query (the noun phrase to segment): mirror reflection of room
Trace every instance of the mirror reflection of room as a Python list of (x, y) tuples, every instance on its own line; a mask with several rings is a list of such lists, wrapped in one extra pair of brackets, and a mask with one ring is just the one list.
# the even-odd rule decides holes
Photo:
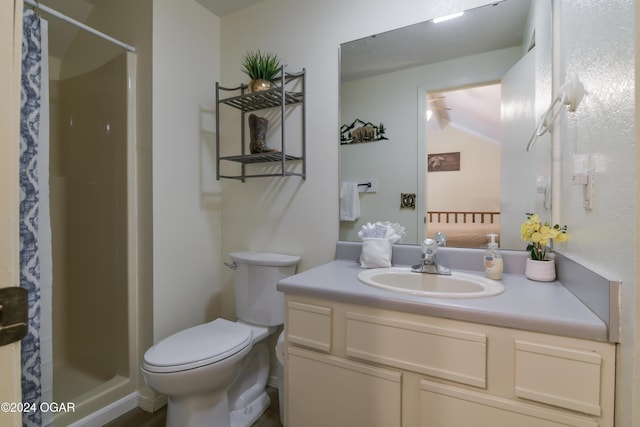
[[(427, 235), (453, 227), (441, 216), (444, 225), (432, 223), (436, 212), (464, 212), (482, 214), (466, 216), (485, 225), (465, 225), (464, 215), (460, 216), (462, 230), (448, 230), (452, 235), (447, 246), (470, 247), (486, 247), (489, 233), (496, 233), (502, 249), (520, 249), (519, 229), (523, 212), (547, 212), (550, 216), (551, 152), (549, 135), (532, 153), (524, 150), (542, 108), (549, 103), (551, 94), (551, 7), (548, 1), (508, 0), (466, 11), (461, 17), (439, 24), (429, 21), (341, 44), (340, 125), (352, 123), (355, 117), (375, 124), (384, 123), (386, 140), (340, 145), (340, 183), (375, 183), (375, 189), (360, 187), (357, 198), (359, 215), (353, 219), (340, 221), (339, 240), (358, 241), (357, 231), (367, 222), (388, 221), (401, 224), (407, 229), (403, 244), (419, 244)], [(487, 131), (480, 126), (494, 128), (493, 134), (483, 139), (481, 152), (465, 155), (454, 142), (463, 128), (477, 139)], [(459, 159), (459, 171), (428, 172), (430, 160), (439, 162), (438, 156), (429, 160), (429, 154), (445, 153), (454, 162)], [(474, 96), (495, 89), (493, 107), (487, 107), (480, 98), (468, 98), (453, 108), (450, 104), (462, 93)], [(443, 130), (440, 137), (427, 125), (428, 106), (439, 113)], [(470, 117), (472, 106), (476, 117), (476, 130), (459, 123), (455, 115), (464, 112)], [(500, 165), (480, 165), (467, 163), (472, 159), (486, 155)], [(464, 195), (465, 203), (452, 201), (448, 206), (443, 199), (447, 194)], [(461, 242), (453, 235), (473, 232)], [(412, 195), (414, 203), (407, 205), (403, 202), (406, 195)], [(480, 188), (491, 190), (482, 201)], [(449, 221), (455, 222), (456, 216), (449, 215)], [(451, 183), (456, 175), (461, 182)]]
[(486, 247), (488, 234), (500, 234), (501, 146), (501, 84), (495, 83), (483, 85), (424, 93), (426, 97), (424, 116), (426, 123), (424, 132), (427, 157), (427, 168), (424, 199), (428, 202), (424, 213), (426, 221), (426, 237), (434, 238), (437, 232), (446, 233), (448, 246), (478, 248)]

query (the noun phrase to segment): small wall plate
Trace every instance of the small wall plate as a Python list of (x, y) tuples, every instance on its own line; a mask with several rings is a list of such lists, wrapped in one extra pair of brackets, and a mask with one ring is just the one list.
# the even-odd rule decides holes
[(401, 201), (400, 208), (403, 209), (415, 209), (416, 207), (416, 197), (417, 197), (415, 193), (401, 193)]

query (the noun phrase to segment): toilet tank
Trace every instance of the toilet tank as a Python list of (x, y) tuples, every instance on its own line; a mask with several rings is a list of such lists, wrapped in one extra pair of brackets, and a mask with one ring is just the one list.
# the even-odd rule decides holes
[(236, 315), (241, 320), (258, 325), (269, 326), (276, 326), (284, 323), (284, 294), (276, 290), (279, 279), (294, 275), (297, 263), (301, 260), (299, 256), (288, 255), (275, 253), (246, 251), (230, 253), (230, 258), (235, 262), (234, 279)]

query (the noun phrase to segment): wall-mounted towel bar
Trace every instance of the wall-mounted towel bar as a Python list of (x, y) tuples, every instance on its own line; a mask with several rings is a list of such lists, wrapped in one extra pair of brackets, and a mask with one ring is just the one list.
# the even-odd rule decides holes
[(360, 193), (377, 193), (377, 181), (375, 178), (367, 177), (359, 177), (362, 178), (353, 180), (358, 183), (357, 186)]

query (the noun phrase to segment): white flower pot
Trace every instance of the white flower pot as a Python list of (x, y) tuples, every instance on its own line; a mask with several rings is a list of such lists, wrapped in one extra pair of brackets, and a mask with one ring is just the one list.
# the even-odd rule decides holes
[(554, 281), (556, 277), (555, 264), (554, 260), (548, 260), (542, 261), (527, 259), (526, 263), (525, 272), (525, 276), (530, 279), (536, 281), (540, 281), (545, 282)]

